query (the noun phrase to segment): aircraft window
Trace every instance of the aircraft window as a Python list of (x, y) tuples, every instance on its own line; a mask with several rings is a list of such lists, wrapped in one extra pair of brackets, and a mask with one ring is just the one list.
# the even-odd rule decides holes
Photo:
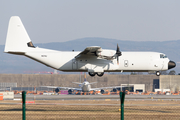
[(167, 58), (167, 56), (163, 54), (160, 54), (160, 58)]
[(164, 58), (167, 58), (167, 56), (164, 56)]

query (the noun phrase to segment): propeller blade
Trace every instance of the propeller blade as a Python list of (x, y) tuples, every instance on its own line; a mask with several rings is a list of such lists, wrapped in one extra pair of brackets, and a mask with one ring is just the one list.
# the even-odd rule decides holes
[(117, 56), (117, 63), (119, 66), (119, 56)]
[(116, 55), (117, 59), (117, 63), (119, 66), (119, 56), (121, 56), (122, 55), (119, 48), (118, 43), (117, 45)]
[(117, 48), (116, 52), (119, 52), (119, 47), (117, 43)]
[(117, 47), (116, 54), (117, 56), (121, 56), (122, 55), (119, 48), (119, 47), (117, 43)]

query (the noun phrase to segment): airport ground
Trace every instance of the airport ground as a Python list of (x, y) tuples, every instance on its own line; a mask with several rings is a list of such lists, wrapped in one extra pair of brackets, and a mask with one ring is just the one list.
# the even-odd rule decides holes
[[(97, 99), (91, 100), (87, 99), (71, 100), (66, 100), (60, 99), (62, 100), (36, 100), (34, 104), (27, 104), (26, 107), (27, 111), (26, 112), (26, 116), (27, 120), (29, 119), (34, 120), (57, 120), (61, 119), (66, 120), (72, 119), (70, 120), (95, 120), (93, 119), (100, 120), (119, 120), (120, 118), (120, 110), (119, 112), (120, 105), (120, 101), (117, 99), (112, 99), (114, 100), (109, 99), (103, 100), (105, 99)], [(124, 119), (127, 120), (179, 120), (180, 118), (180, 100), (145, 100), (139, 99), (137, 100), (129, 99), (125, 100)], [(9, 119), (18, 120), (22, 118), (22, 106), (21, 101), (7, 100), (2, 100), (4, 101), (0, 101), (0, 119), (5, 120), (5, 119)]]
[[(26, 97), (27, 101), (36, 101), (33, 103), (27, 104), (26, 118), (34, 120), (45, 120), (70, 119), (74, 120), (85, 119), (95, 119), (100, 120), (104, 119), (111, 120), (120, 120), (120, 112), (119, 110), (120, 106), (120, 102), (119, 95), (41, 95), (27, 94)], [(180, 120), (180, 95), (125, 95), (125, 119), (138, 120), (167, 120), (171, 119)], [(153, 75), (139, 75), (135, 76), (125, 75), (106, 75), (100, 78), (87, 78), (89, 82), (99, 82), (95, 85), (91, 87), (115, 86), (123, 84), (145, 84), (145, 91), (153, 91), (158, 85), (160, 89), (162, 85), (163, 86), (168, 85), (170, 89), (172, 87), (170, 85), (176, 86), (172, 90), (174, 90), (177, 86), (174, 85), (179, 85), (179, 76), (175, 76), (175, 82), (173, 82), (173, 75), (170, 80), (167, 76), (163, 76), (169, 80), (162, 80), (158, 77)], [(17, 83), (17, 87), (34, 87), (45, 86), (49, 85), (53, 86), (56, 85), (63, 86), (78, 87), (71, 83), (74, 82), (79, 82), (79, 75), (23, 75), (0, 75), (0, 80), (6, 82), (10, 82)], [(14, 97), (15, 100), (6, 100), (0, 101), (0, 120), (9, 119), (18, 120), (22, 118), (22, 113), (21, 94), (15, 94)]]
[[(120, 99), (119, 95), (41, 95), (27, 94), (26, 97), (27, 100), (35, 100), (33, 99), (38, 100), (104, 100), (108, 99), (113, 100), (118, 100)], [(125, 98), (127, 100), (176, 100), (180, 101), (180, 95), (126, 95)], [(22, 95), (18, 94), (15, 94), (14, 97), (16, 99), (21, 99)]]

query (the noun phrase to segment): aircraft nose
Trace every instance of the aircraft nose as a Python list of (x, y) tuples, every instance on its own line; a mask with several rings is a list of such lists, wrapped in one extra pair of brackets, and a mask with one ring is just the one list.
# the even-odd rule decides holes
[(173, 61), (169, 61), (168, 65), (168, 69), (174, 68), (176, 65), (177, 64)]

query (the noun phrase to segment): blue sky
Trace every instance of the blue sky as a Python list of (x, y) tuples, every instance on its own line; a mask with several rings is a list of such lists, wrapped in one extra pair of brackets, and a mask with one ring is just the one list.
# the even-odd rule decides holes
[(116, 39), (121, 40), (144, 41), (159, 41), (176, 40), (180, 40), (180, 17), (179, 13), (180, 9), (180, 1), (178, 0), (136, 0), (70, 0), (32, 0), (28, 1), (22, 0), (0, 0), (0, 44), (4, 46), (5, 42), (6, 36), (9, 19), (12, 16), (19, 16), (21, 19), (33, 43), (63, 42), (80, 38), (89, 37), (99, 37)]

